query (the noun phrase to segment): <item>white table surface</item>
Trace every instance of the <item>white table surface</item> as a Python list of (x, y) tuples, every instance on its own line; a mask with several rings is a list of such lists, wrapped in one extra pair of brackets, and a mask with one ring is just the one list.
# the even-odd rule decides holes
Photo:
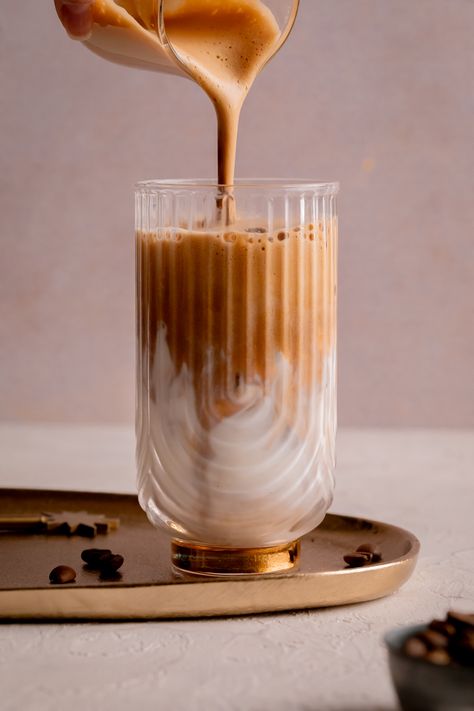
[[(392, 522), (412, 530), (422, 540), (421, 558), (414, 576), (399, 592), (383, 600), (341, 608), (228, 619), (127, 623), (47, 624), (5, 624), (0, 626), (0, 707), (2, 711), (110, 711), (128, 710), (279, 711), (392, 711), (397, 708), (391, 685), (381, 636), (390, 628), (443, 615), (449, 607), (474, 611), (474, 433), (469, 431), (389, 430), (347, 430), (340, 432), (338, 442), (338, 487), (332, 510)], [(0, 486), (8, 486), (134, 492), (133, 434), (130, 428), (2, 425), (0, 429)]]

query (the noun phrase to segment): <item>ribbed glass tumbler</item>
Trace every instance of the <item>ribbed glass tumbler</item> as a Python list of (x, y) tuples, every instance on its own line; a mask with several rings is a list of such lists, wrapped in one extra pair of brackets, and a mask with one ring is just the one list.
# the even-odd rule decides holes
[(139, 501), (152, 523), (170, 534), (172, 563), (179, 570), (202, 575), (244, 575), (288, 570), (298, 564), (299, 539), (321, 522), (332, 500), (336, 419), (336, 341), (337, 183), (241, 181), (226, 191), (208, 182), (139, 182), (136, 189), (137, 298), (137, 456)]

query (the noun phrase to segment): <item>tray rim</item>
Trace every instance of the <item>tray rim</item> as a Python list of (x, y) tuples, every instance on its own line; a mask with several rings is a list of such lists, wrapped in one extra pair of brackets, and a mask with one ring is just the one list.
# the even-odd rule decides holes
[[(391, 529), (408, 540), (409, 548), (405, 554), (386, 562), (382, 561), (367, 567), (307, 572), (297, 571), (276, 575), (228, 578), (213, 578), (197, 577), (150, 583), (105, 583), (100, 586), (67, 584), (55, 589), (47, 585), (30, 588), (0, 588), (0, 621), (39, 620), (124, 620), (176, 619), (253, 614), (328, 607), (369, 601), (391, 594), (406, 582), (415, 568), (420, 549), (420, 541), (413, 533), (399, 526), (365, 517), (327, 512), (326, 517), (353, 522), (360, 521)], [(107, 499), (126, 499), (139, 505), (136, 495), (129, 493), (92, 492), (84, 490), (13, 488), (0, 488), (0, 495), (41, 495), (96, 496)], [(41, 612), (26, 609), (29, 598), (41, 603), (40, 597), (63, 601), (67, 594), (73, 604), (69, 608), (70, 612), (46, 612), (53, 605), (45, 605)], [(184, 599), (191, 590), (198, 599), (200, 590), (217, 600), (213, 605), (195, 605), (185, 609), (173, 600), (166, 600), (166, 592), (175, 599), (178, 589)], [(324, 599), (334, 581), (338, 584), (352, 581), (356, 590), (334, 595), (332, 600)], [(268, 587), (269, 592), (287, 590), (295, 594), (295, 587), (299, 598), (278, 600), (278, 594), (266, 602), (264, 598)], [(368, 578), (373, 584), (370, 591), (360, 592)], [(111, 613), (112, 598), (119, 601), (119, 609)], [(142, 601), (142, 609), (134, 607), (133, 599)], [(89, 598), (94, 598), (95, 607), (90, 605)], [(119, 600), (129, 596), (130, 602)], [(239, 601), (233, 604), (227, 597)], [(252, 597), (256, 599), (246, 604)]]

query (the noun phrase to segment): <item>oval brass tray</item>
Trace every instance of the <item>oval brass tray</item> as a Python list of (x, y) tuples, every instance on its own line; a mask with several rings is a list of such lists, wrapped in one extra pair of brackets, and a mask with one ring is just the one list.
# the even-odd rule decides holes
[[(0, 493), (0, 515), (6, 516), (13, 513), (32, 514), (43, 512), (80, 511), (121, 518), (118, 529), (91, 539), (74, 536), (16, 533), (0, 533), (0, 619), (92, 619), (96, 620), (174, 618), (236, 615), (332, 606), (371, 600), (393, 593), (409, 578), (415, 566), (420, 544), (411, 532), (388, 524), (354, 517), (328, 514), (322, 524), (302, 539), (300, 568), (291, 574), (240, 579), (185, 579), (176, 577), (170, 566), (170, 543), (167, 537), (149, 524), (135, 496), (76, 492), (2, 489)], [(104, 581), (83, 566), (80, 556), (82, 550), (89, 547), (109, 548), (125, 557), (125, 562), (116, 581)], [(366, 542), (376, 543), (382, 552), (382, 562), (359, 568), (347, 569), (342, 556)], [(49, 570), (60, 564), (69, 565), (77, 571), (76, 583), (57, 586), (49, 584)]]

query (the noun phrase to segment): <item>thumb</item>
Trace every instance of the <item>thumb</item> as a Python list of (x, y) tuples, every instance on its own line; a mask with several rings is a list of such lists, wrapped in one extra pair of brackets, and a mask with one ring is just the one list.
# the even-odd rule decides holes
[(81, 40), (85, 40), (90, 36), (94, 20), (93, 9), (94, 0), (54, 0), (57, 13), (62, 23), (71, 38)]

